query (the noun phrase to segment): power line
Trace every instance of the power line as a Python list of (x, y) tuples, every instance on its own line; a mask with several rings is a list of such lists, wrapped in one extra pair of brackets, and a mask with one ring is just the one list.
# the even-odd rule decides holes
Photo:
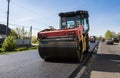
[[(34, 11), (32, 9), (28, 8), (25, 7), (18, 3), (21, 3), (19, 2), (16, 1), (16, 2), (13, 3), (17, 5), (15, 6), (19, 6), (19, 7), (24, 9), (24, 10), (29, 12), (35, 15), (36, 16), (41, 15), (39, 13), (35, 11), (35, 8)], [(39, 15), (36, 15), (37, 14)]]
[[(30, 26), (24, 25), (13, 24), (9, 23), (9, 25), (17, 27), (20, 26), (21, 27), (30, 28)], [(32, 27), (32, 29), (36, 30), (40, 30), (40, 28)], [(1, 23), (5, 24), (5, 22), (0, 22)]]
[[(7, 18), (6, 16), (7, 20), (7, 24), (6, 31), (7, 34), (7, 28), (10, 26), (8, 25), (15, 26), (20, 26), (28, 28), (31, 26), (22, 25), (14, 24), (10, 24), (9, 21), (9, 6), (10, 0), (6, 0), (8, 1), (8, 5)], [(31, 13), (31, 12), (35, 14), (34, 15), (38, 14), (39, 16), (38, 12), (31, 10), (33, 9), (27, 8), (25, 7), (14, 1), (13, 1), (15, 5), (18, 4), (16, 5), (22, 8)], [(33, 27), (34, 30), (40, 30), (40, 28), (37, 28)], [(6, 22), (1, 22), (4, 23), (6, 26)], [(12, 2), (12, 4), (13, 4), (13, 3)]]

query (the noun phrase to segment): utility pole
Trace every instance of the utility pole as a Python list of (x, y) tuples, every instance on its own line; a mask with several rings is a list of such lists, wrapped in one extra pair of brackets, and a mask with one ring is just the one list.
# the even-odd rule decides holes
[(32, 40), (31, 42), (32, 38), (32, 27), (31, 25), (29, 34), (30, 40), (30, 46), (32, 44)]
[(9, 12), (10, 0), (7, 0), (8, 4), (7, 9), (7, 23), (6, 32), (6, 36), (8, 36), (8, 32), (9, 22)]
[(32, 38), (32, 26), (30, 26), (30, 38)]

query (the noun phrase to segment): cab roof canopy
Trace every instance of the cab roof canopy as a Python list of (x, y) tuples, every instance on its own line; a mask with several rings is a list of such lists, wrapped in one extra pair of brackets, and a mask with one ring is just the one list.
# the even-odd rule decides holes
[(59, 12), (59, 16), (62, 17), (70, 17), (80, 15), (85, 18), (85, 17), (89, 17), (88, 11), (80, 10), (76, 11), (70, 12), (60, 13)]

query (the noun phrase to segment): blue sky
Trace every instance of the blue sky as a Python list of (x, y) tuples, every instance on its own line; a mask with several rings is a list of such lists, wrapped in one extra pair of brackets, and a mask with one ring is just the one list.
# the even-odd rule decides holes
[[(25, 26), (27, 30), (28, 28), (29, 30), (29, 26), (33, 26), (33, 35), (36, 35), (38, 31), (42, 30), (43, 29), (50, 27), (48, 26), (53, 26), (58, 29), (59, 27), (59, 18), (58, 13), (61, 12), (73, 11), (80, 10), (87, 10), (89, 13), (90, 31), (90, 35), (100, 36), (100, 35), (104, 36), (104, 32), (105, 34), (106, 30), (110, 30), (116, 32), (116, 33), (120, 32), (120, 0), (84, 0), (11, 0), (10, 5), (10, 23), (12, 24), (16, 24), (21, 26), (17, 26), (11, 25), (8, 27), (13, 28)], [(6, 14), (7, 4), (7, 0), (0, 0), (0, 23), (6, 23)]]

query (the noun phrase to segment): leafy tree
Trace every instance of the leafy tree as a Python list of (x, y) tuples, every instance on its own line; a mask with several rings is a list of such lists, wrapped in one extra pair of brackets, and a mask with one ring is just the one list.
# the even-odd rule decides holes
[(11, 29), (9, 36), (14, 36), (12, 37), (17, 38), (17, 34), (15, 30)]
[(120, 36), (120, 32), (118, 32), (117, 36)]
[(27, 38), (27, 30), (26, 32), (23, 26), (21, 30), (22, 33), (21, 34), (23, 40), (26, 36)]
[(109, 30), (107, 30), (105, 34), (105, 38), (108, 39), (112, 38), (113, 36), (111, 31)]
[(28, 37), (28, 33), (29, 32), (25, 31), (24, 27), (20, 28), (16, 28), (15, 30), (11, 29), (9, 36), (13, 36), (14, 38), (23, 39)]
[(103, 38), (101, 36), (99, 37), (95, 36), (97, 37), (95, 38), (99, 41)]
[(16, 43), (13, 36), (8, 36), (4, 41), (2, 45), (3, 50), (6, 51), (13, 51), (16, 47)]
[(28, 36), (27, 37), (28, 33), (29, 32), (25, 31), (24, 27), (20, 28), (16, 28), (16, 30), (15, 30), (17, 34), (16, 38), (23, 39), (23, 38), (27, 38)]
[(114, 32), (112, 32), (112, 36), (113, 38), (118, 36), (117, 35), (115, 32)]
[(107, 39), (114, 38), (120, 36), (120, 31), (117, 35), (115, 32), (108, 30), (107, 30), (105, 34), (105, 38)]
[(20, 28), (16, 28), (16, 30), (15, 30), (17, 34), (17, 38), (21, 38), (21, 34), (19, 33), (21, 33), (21, 29)]

